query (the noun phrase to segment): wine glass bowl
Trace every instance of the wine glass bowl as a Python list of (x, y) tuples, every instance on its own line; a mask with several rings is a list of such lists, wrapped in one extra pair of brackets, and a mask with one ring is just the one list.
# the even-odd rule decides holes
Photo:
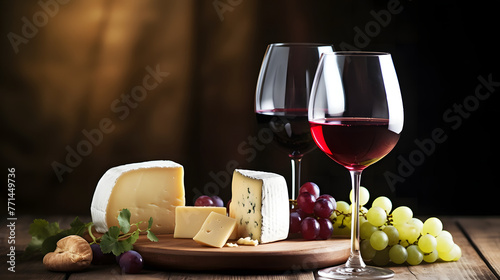
[(256, 112), (257, 122), (269, 128), (273, 133), (273, 139), (275, 143), (287, 152), (290, 158), (302, 158), (303, 155), (316, 148), (314, 141), (311, 135), (307, 115), (307, 110), (299, 109), (275, 109), (271, 110), (261, 110)]
[(350, 170), (363, 170), (370, 165), (378, 161), (391, 151), (399, 139), (399, 134), (393, 132), (387, 129), (388, 123), (386, 119), (364, 118), (342, 118), (329, 118), (322, 120), (310, 122), (316, 144), (333, 160)]
[(311, 135), (308, 119), (308, 105), (312, 84), (319, 61), (323, 53), (333, 52), (333, 46), (324, 44), (306, 43), (278, 43), (269, 45), (264, 56), (256, 88), (255, 108), (256, 118), (260, 127), (267, 128), (273, 132), (273, 140), (276, 144), (287, 152), (292, 164), (292, 179), (290, 199), (295, 199), (300, 185), (300, 166), (303, 155), (316, 148), (314, 141)]
[(338, 279), (379, 279), (392, 277), (394, 274), (391, 270), (365, 265), (360, 253), (359, 226), (359, 188), (362, 170), (381, 159), (390, 152), (397, 143), (403, 127), (404, 118), (403, 105), (398, 80), (390, 53), (361, 52), (337, 52), (322, 55), (314, 80), (309, 103), (308, 118), (313, 138), (317, 146), (329, 157), (349, 170), (351, 177), (353, 192), (353, 210), (351, 222), (351, 254), (345, 265), (320, 270), (318, 274), (323, 277)]

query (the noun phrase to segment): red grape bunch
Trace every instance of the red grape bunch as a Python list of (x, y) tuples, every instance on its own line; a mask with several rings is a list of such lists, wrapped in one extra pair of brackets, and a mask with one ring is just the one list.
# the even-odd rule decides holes
[(317, 184), (311, 182), (307, 182), (300, 187), (299, 192), (294, 209), (293, 208), (290, 214), (290, 234), (301, 233), (304, 240), (314, 240), (319, 239), (324, 240), (330, 238), (333, 232), (333, 226), (330, 219), (336, 208), (336, 200), (330, 195), (326, 194), (320, 195), (320, 190)]

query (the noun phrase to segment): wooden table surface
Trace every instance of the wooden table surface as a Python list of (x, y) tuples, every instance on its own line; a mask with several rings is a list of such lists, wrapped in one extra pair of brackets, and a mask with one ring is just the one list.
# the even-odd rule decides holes
[[(454, 240), (462, 249), (462, 258), (455, 262), (437, 262), (433, 264), (422, 263), (416, 266), (399, 265), (388, 267), (396, 273), (394, 279), (500, 279), (500, 217), (440, 217), (444, 224), (444, 228), (453, 234)], [(210, 272), (168, 271), (143, 270), (142, 274), (135, 275), (131, 274), (123, 275), (118, 265), (92, 266), (83, 272), (67, 273), (50, 272), (46, 270), (40, 260), (22, 261), (18, 260), (30, 239), (28, 231), (29, 225), (35, 217), (29, 216), (17, 217), (15, 232), (16, 259), (15, 272), (8, 271), (7, 255), (10, 246), (8, 242), (10, 233), (6, 228), (8, 222), (6, 217), (2, 218), (4, 222), (0, 235), (1, 262), (0, 279), (67, 279), (71, 280), (86, 279), (145, 279), (191, 280), (204, 279), (230, 280), (249, 279), (276, 279), (283, 280), (294, 279), (298, 280), (323, 279), (316, 275), (315, 271), (308, 271), (282, 274), (282, 273), (269, 274), (257, 271), (228, 271), (223, 274)], [(67, 227), (74, 217), (43, 217), (51, 222), (60, 221), (61, 228)]]

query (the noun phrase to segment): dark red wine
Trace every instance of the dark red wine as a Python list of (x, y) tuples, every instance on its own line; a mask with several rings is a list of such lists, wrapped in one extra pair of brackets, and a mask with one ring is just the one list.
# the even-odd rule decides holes
[(275, 143), (282, 147), (288, 152), (290, 157), (300, 157), (315, 148), (316, 146), (311, 135), (307, 113), (307, 109), (275, 109), (273, 110), (264, 110), (256, 112), (257, 121), (261, 127), (268, 128), (272, 130)]
[(388, 120), (375, 118), (326, 118), (326, 119), (310, 121), (312, 135), (318, 146), (324, 152), (332, 159), (350, 170), (362, 170), (381, 159), (393, 149), (399, 139), (399, 134), (392, 132), (388, 127)]

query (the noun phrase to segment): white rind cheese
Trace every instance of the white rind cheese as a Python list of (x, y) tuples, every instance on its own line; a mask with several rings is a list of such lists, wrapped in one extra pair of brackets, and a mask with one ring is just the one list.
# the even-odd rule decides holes
[(141, 228), (146, 227), (149, 217), (153, 217), (153, 223), (152, 232), (157, 233), (173, 233), (175, 220), (175, 207), (185, 205), (184, 180), (184, 173), (183, 166), (172, 161), (157, 160), (123, 165), (111, 168), (102, 176), (97, 185), (92, 199), (91, 210), (92, 219), (97, 232), (103, 233), (107, 231), (109, 227), (118, 225), (117, 217), (121, 209), (127, 208), (131, 213), (131, 223), (142, 221)]
[(283, 176), (272, 173), (247, 170), (236, 169), (233, 174), (232, 189), (232, 200), (230, 206), (230, 216), (236, 219), (236, 224), (239, 237), (248, 237), (257, 240), (261, 243), (266, 243), (286, 239), (288, 235), (289, 227), (289, 204), (288, 191), (286, 181)]

